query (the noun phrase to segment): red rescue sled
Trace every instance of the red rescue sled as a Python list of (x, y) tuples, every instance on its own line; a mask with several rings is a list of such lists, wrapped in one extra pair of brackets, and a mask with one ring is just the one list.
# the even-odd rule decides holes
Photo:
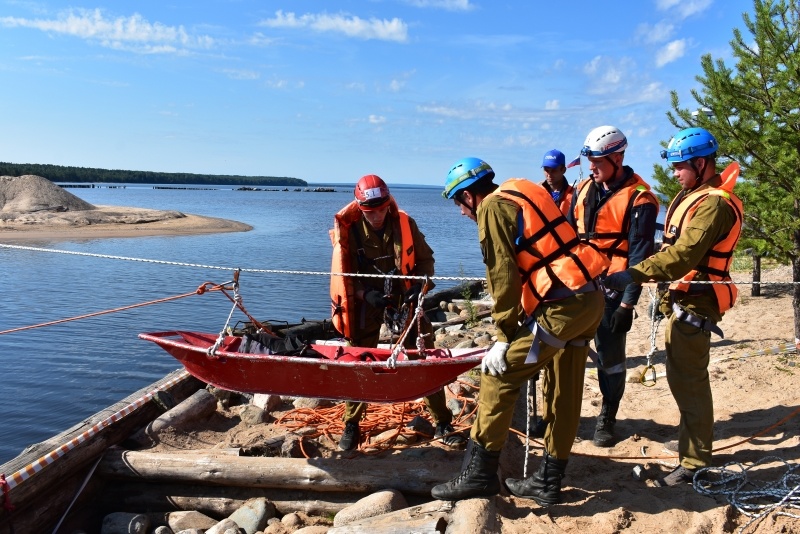
[[(182, 363), (189, 373), (199, 379), (220, 388), (233, 391), (370, 402), (398, 402), (414, 400), (433, 393), (465, 372), (479, 364), (487, 349), (482, 348), (460, 349), (426, 349), (419, 359), (409, 360), (401, 353), (393, 370), (386, 363), (392, 350), (384, 349), (315, 344), (308, 345), (315, 357), (255, 354), (237, 352), (242, 338), (229, 335), (211, 357), (207, 351), (217, 340), (217, 334), (180, 331), (140, 333), (140, 338), (157, 344)], [(408, 353), (413, 359), (419, 351), (409, 349)]]

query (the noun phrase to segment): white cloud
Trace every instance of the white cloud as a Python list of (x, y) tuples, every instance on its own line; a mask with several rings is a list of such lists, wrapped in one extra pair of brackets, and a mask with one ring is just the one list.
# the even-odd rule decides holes
[(399, 92), (404, 87), (406, 83), (405, 81), (397, 80), (392, 80), (389, 87), (392, 92)]
[(429, 114), (438, 115), (446, 117), (464, 117), (464, 111), (459, 109), (446, 106), (418, 106), (417, 110), (422, 113)]
[(545, 109), (548, 110), (558, 110), (560, 105), (559, 100), (555, 99), (556, 100), (550, 100), (545, 102)]
[(658, 10), (669, 11), (671, 15), (677, 12), (681, 18), (686, 18), (694, 14), (699, 13), (707, 9), (713, 2), (713, 0), (657, 0), (656, 2)]
[(222, 71), (229, 79), (240, 80), (254, 80), (259, 79), (260, 75), (258, 72), (248, 70), (236, 69), (225, 69)]
[(249, 44), (256, 46), (267, 46), (272, 44), (276, 42), (276, 39), (268, 37), (259, 32), (249, 38)]
[(687, 43), (685, 39), (681, 39), (670, 42), (659, 50), (656, 56), (656, 63), (657, 67), (662, 67), (667, 64), (677, 60), (685, 55)]
[(401, 42), (406, 42), (408, 35), (408, 27), (400, 18), (394, 18), (390, 20), (373, 18), (366, 20), (356, 16), (317, 14), (306, 14), (298, 16), (291, 12), (285, 13), (281, 10), (277, 10), (274, 18), (261, 21), (260, 25), (273, 28), (283, 28), (298, 29), (307, 28), (320, 32), (331, 32), (343, 34), (347, 36), (367, 40), (379, 40)]
[(632, 65), (632, 61), (626, 58), (622, 58), (615, 62), (612, 58), (601, 56), (597, 56), (584, 66), (584, 73), (588, 75), (592, 80), (592, 84), (596, 90), (600, 90), (604, 87), (611, 89), (609, 86), (614, 86), (620, 83), (624, 78)]
[(137, 13), (127, 17), (108, 18), (100, 9), (91, 10), (75, 9), (61, 13), (56, 19), (28, 19), (12, 17), (0, 17), (0, 26), (11, 28), (19, 27), (37, 29), (45, 32), (67, 35), (97, 42), (104, 46), (114, 49), (132, 51), (142, 53), (174, 53), (193, 48), (211, 48), (215, 43), (214, 39), (205, 35), (192, 35), (182, 26), (168, 26), (157, 22), (151, 23)]
[(368, 116), (368, 120), (370, 124), (383, 124), (387, 121), (386, 117), (372, 114)]
[(473, 9), (476, 7), (468, 0), (406, 0), (407, 3), (413, 6), (423, 8), (434, 8), (443, 9), (451, 11), (468, 11)]
[(667, 21), (662, 21), (652, 25), (644, 23), (637, 26), (636, 35), (638, 39), (646, 43), (659, 43), (667, 41), (671, 37), (675, 30), (675, 26)]

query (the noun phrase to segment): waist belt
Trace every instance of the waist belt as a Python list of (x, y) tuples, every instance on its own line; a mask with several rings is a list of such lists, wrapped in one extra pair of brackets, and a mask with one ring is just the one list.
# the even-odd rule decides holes
[(687, 311), (680, 307), (677, 303), (673, 303), (672, 308), (677, 320), (693, 326), (699, 329), (717, 334), (719, 337), (724, 339), (724, 334), (714, 321), (702, 318)]
[[(568, 341), (562, 341), (549, 332), (530, 316), (525, 322), (525, 326), (530, 329), (534, 337), (528, 354), (525, 360), (525, 364), (537, 363), (539, 354), (539, 341), (556, 348), (563, 349), (566, 345), (577, 346), (589, 346), (590, 340), (588, 339), (576, 339)], [(596, 361), (597, 355), (593, 349), (589, 347), (589, 354), (593, 361)]]
[(599, 283), (594, 279), (577, 289), (573, 289), (566, 287), (552, 288), (546, 293), (544, 301), (547, 302), (559, 300), (579, 294), (597, 290), (600, 289)]

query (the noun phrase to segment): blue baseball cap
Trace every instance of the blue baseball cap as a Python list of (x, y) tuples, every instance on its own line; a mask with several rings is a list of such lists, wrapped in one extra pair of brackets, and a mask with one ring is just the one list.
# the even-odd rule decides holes
[(565, 156), (560, 150), (554, 149), (547, 152), (544, 156), (542, 164), (542, 167), (546, 167), (553, 168), (565, 165)]

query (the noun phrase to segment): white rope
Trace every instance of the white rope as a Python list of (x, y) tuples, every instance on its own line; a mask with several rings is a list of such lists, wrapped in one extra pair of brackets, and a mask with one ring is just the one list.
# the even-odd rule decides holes
[(402, 275), (351, 273), (339, 273), (310, 271), (241, 268), (228, 266), (220, 266), (139, 258), (91, 253), (5, 244), (0, 244), (0, 248), (65, 254), (89, 257), (148, 263), (176, 266), (220, 270), (240, 270), (241, 272), (294, 275), (308, 275), (329, 277), (334, 276), (369, 278), (393, 278), (407, 280), (416, 280), (423, 281), (427, 279), (431, 280), (480, 281), (486, 281), (485, 277), (471, 277), (463, 276), (453, 277), (437, 276), (433, 277)]
[[(401, 352), (405, 353), (404, 343), (407, 336), (411, 329), (410, 326), (413, 322), (417, 322), (417, 332), (418, 336), (416, 344), (417, 347), (423, 347), (420, 351), (424, 350), (424, 336), (419, 325), (421, 324), (422, 316), (424, 313), (424, 296), (421, 291), (418, 298), (418, 303), (408, 329), (407, 327), (395, 346), (386, 362), (387, 368), (395, 369), (397, 358)], [(425, 275), (423, 287), (428, 286), (427, 280), (431, 279)]]
[(220, 332), (213, 346), (209, 347), (206, 352), (209, 358), (217, 358), (216, 350), (221, 346), (229, 332), (229, 326), (234, 312), (241, 304), (241, 296), (239, 293), (239, 286), (238, 282), (234, 281), (233, 284), (234, 295), (232, 308), (230, 312), (223, 328)]
[(529, 379), (527, 386), (527, 394), (526, 405), (527, 409), (526, 420), (525, 453), (523, 469), (523, 478), (527, 478), (527, 470), (530, 451), (530, 443), (532, 408), (533, 401), (531, 396), (536, 394), (535, 389), (535, 383), (534, 379)]
[[(731, 505), (750, 520), (738, 529), (739, 534), (745, 533), (750, 526), (755, 526), (770, 514), (781, 515), (800, 520), (800, 474), (796, 473), (799, 464), (791, 464), (778, 457), (767, 456), (747, 467), (737, 462), (730, 462), (720, 467), (710, 467), (699, 469), (693, 478), (693, 487), (698, 493), (712, 496), (723, 495)], [(786, 471), (778, 479), (759, 482), (752, 479), (748, 472), (759, 464), (777, 462), (785, 465)], [(728, 468), (733, 466), (738, 467), (738, 472)]]
[[(236, 267), (211, 265), (140, 258), (82, 252), (7, 244), (0, 243), (0, 248), (65, 254), (81, 256), (167, 265), (218, 270), (234, 270), (238, 269), (242, 272), (274, 274), (322, 276), (326, 277), (335, 276), (369, 278), (393, 278), (407, 280), (415, 280), (424, 281), (426, 276), (375, 274), (353, 273), (335, 273), (331, 272), (244, 268)], [(781, 282), (746, 281), (742, 282), (726, 281), (692, 281), (691, 284), (726, 284), (749, 285), (798, 285), (800, 282), (787, 281)], [(448, 281), (486, 281), (486, 277), (452, 276), (434, 276), (426, 278), (431, 280)], [(654, 287), (655, 283), (648, 282), (641, 285), (647, 287)]]

